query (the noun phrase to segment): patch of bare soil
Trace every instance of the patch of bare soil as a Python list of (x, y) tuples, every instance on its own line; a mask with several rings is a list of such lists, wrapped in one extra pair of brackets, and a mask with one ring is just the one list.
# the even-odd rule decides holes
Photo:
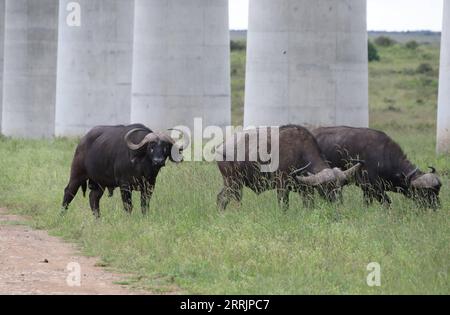
[[(130, 291), (127, 287), (113, 283), (123, 280), (125, 276), (109, 272), (97, 265), (99, 260), (95, 258), (90, 258), (79, 255), (75, 247), (55, 237), (50, 236), (44, 231), (34, 230), (20, 223), (24, 221), (23, 217), (8, 214), (7, 209), (0, 209), (0, 294), (62, 294), (117, 295), (142, 294), (143, 292)], [(78, 265), (80, 272), (78, 273)]]

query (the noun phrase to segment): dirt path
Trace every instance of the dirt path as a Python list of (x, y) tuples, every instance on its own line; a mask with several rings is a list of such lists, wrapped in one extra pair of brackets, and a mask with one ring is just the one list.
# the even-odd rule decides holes
[[(23, 222), (25, 218), (8, 214), (6, 210), (0, 208), (0, 294), (111, 294), (135, 294), (122, 285), (113, 284), (113, 282), (123, 280), (124, 276), (108, 272), (101, 268), (96, 266), (98, 259), (85, 257), (78, 254), (76, 249), (73, 245), (66, 243), (59, 239), (48, 235), (45, 231), (38, 231), (17, 223)], [(80, 278), (70, 276), (76, 274), (77, 263), (80, 267)], [(77, 286), (77, 279), (80, 279), (80, 286)], [(69, 263), (76, 263), (69, 266), (71, 270), (67, 269)], [(69, 279), (70, 286), (66, 280)]]

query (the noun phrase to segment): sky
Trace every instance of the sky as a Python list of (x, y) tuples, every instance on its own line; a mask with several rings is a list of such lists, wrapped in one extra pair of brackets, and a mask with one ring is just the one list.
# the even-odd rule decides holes
[[(442, 31), (443, 1), (450, 1), (450, 0), (367, 0), (367, 8), (368, 30), (387, 31), (429, 30), (438, 31)], [(248, 23), (248, 0), (229, 0), (230, 20), (230, 29), (247, 29)]]

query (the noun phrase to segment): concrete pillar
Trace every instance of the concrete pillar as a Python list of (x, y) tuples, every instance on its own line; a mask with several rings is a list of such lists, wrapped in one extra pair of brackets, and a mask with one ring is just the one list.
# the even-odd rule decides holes
[(245, 126), (258, 125), (280, 125), (290, 123), (295, 123), (308, 126), (333, 125), (368, 126), (368, 63), (366, 17), (366, 0), (250, 0), (250, 10), (248, 40), (244, 122)]
[(51, 137), (54, 132), (54, 113), (56, 82), (58, 15), (58, 0), (6, 0), (6, 17), (4, 53), (3, 102), (2, 133), (7, 136), (34, 138)]
[(131, 121), (143, 123), (154, 129), (163, 129), (179, 125), (192, 126), (195, 117), (203, 117), (203, 124), (223, 126), (230, 124), (230, 76), (229, 45), (228, 0), (135, 0), (135, 16), (132, 101)]
[(444, 14), (441, 47), (440, 76), (439, 81), (438, 111), (437, 132), (437, 152), (449, 154), (450, 152), (450, 1), (444, 1)]
[(0, 132), (1, 134), (2, 126), (2, 117), (3, 85), (3, 81), (4, 59), (4, 44), (5, 22), (5, 0), (0, 0)]
[(78, 9), (70, 6), (71, 0), (60, 0), (58, 59), (58, 73), (55, 132), (57, 136), (77, 136), (82, 135), (96, 125), (128, 124), (130, 119), (132, 52), (134, 0), (78, 0), (80, 12), (80, 25), (73, 23), (67, 23), (67, 17)]

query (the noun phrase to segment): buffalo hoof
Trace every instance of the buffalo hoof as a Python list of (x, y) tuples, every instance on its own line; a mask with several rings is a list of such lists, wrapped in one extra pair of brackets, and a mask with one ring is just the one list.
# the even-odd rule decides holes
[(59, 212), (59, 216), (63, 217), (64, 216), (67, 214), (68, 210), (67, 208), (63, 207), (62, 207)]

